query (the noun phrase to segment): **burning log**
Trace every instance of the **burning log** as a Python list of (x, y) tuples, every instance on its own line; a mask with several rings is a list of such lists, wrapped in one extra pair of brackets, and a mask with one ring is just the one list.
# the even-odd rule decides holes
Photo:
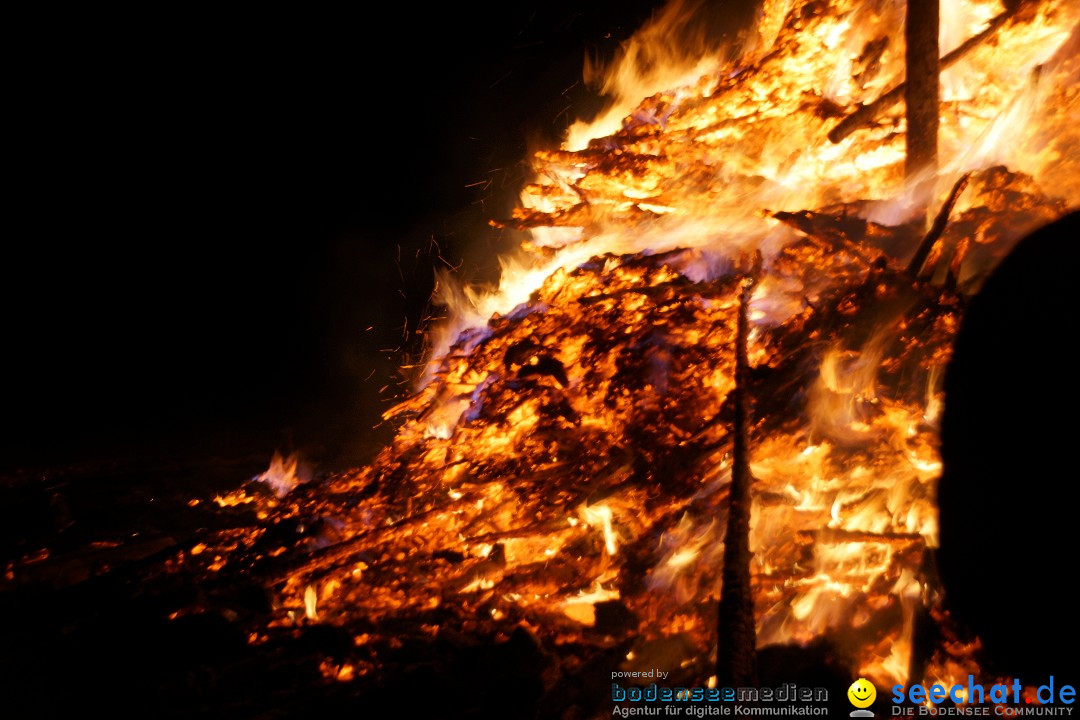
[(936, 217), (931, 227), (916, 250), (907, 268), (908, 275), (917, 278), (922, 276), (923, 267), (933, 248), (939, 243), (948, 223), (949, 217), (959, 198), (971, 179), (971, 173), (966, 173), (955, 183), (950, 193)]
[(905, 173), (909, 183), (928, 175), (932, 178), (936, 174), (937, 166), (940, 88), (939, 31), (939, 0), (907, 0), (905, 29), (906, 49), (906, 79), (904, 95), (907, 119)]
[(740, 687), (753, 686), (757, 683), (755, 619), (750, 571), (750, 524), (752, 475), (750, 469), (750, 381), (747, 348), (749, 330), (748, 311), (750, 300), (761, 275), (761, 256), (757, 255), (754, 267), (742, 282), (737, 321), (733, 432), (734, 443), (732, 472), (722, 574), (723, 586), (719, 610), (717, 665), (717, 678), (722, 685)]
[(968, 238), (962, 238), (957, 245), (949, 265), (944, 287), (951, 292), (955, 291), (958, 285), (964, 261), (972, 244)]
[(851, 531), (827, 529), (814, 531), (799, 531), (796, 535), (799, 541), (810, 542), (843, 543), (860, 543), (869, 542), (893, 544), (901, 546), (910, 544), (921, 546), (925, 545), (925, 540), (919, 533), (902, 533), (892, 532), (876, 533), (861, 531)]

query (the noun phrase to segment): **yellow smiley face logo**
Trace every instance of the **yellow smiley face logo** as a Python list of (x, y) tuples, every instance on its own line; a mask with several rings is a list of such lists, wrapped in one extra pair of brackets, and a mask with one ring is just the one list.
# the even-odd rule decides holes
[(864, 678), (860, 678), (851, 684), (847, 692), (848, 698), (852, 705), (858, 708), (866, 708), (872, 705), (876, 698), (876, 689), (874, 685)]

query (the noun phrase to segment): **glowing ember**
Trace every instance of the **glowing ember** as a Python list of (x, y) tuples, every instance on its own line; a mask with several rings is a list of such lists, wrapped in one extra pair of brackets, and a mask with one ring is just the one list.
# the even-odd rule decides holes
[(314, 587), (309, 585), (305, 588), (304, 595), (305, 616), (310, 620), (315, 620), (318, 618), (317, 607), (317, 594)]

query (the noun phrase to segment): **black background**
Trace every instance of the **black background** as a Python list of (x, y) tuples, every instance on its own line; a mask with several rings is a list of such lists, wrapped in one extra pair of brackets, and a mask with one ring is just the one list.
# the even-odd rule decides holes
[(21, 19), (10, 28), (20, 39), (5, 113), (18, 129), (10, 134), (9, 226), (2, 261), (4, 379), (0, 468), (133, 458), (259, 456), (298, 447), (325, 466), (358, 463), (388, 438), (389, 428), (373, 429), (390, 401), (408, 391), (397, 369), (424, 350), (416, 328), (429, 313), (434, 270), (452, 263), (461, 277), (490, 281), (497, 273), (496, 256), (517, 240), (487, 226), (487, 219), (507, 216), (525, 177), (528, 149), (555, 143), (573, 119), (595, 112), (601, 100), (580, 82), (586, 53), (605, 59), (654, 11), (657, 2), (601, 2), (575, 7), (568, 3), (418, 6), (405, 3), (380, 7), (378, 23), (359, 11), (154, 9), (108, 15), (96, 10)]

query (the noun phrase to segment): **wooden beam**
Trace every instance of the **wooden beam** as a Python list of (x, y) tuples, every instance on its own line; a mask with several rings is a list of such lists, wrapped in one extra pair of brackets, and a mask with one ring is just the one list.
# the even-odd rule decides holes
[(752, 476), (750, 470), (749, 433), (750, 423), (749, 363), (747, 353), (747, 342), (749, 331), (748, 311), (750, 299), (760, 276), (762, 259), (759, 253), (754, 267), (743, 281), (737, 323), (733, 436), (733, 461), (722, 575), (722, 593), (719, 608), (717, 663), (717, 677), (720, 685), (727, 687), (754, 687), (757, 681), (756, 633), (750, 572), (751, 553), (749, 545)]
[(908, 0), (905, 27), (906, 51), (906, 85), (904, 94), (907, 120), (905, 174), (909, 181), (926, 174), (936, 174), (938, 163), (937, 153), (940, 104), (940, 65), (939, 42), (940, 16), (939, 0)]
[(923, 267), (936, 244), (940, 241), (948, 223), (950, 215), (960, 196), (967, 186), (972, 175), (970, 172), (965, 174), (955, 183), (930, 228), (921, 241), (907, 267), (907, 274), (914, 279), (919, 278), (923, 273)]

